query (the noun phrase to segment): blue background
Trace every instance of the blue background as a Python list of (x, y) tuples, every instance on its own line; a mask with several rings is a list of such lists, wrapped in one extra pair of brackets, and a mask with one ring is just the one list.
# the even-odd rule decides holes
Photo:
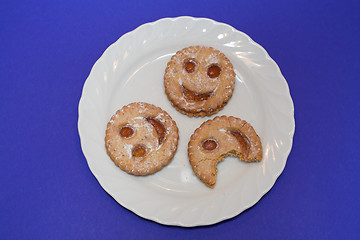
[[(20, 0), (16, 1), (1, 1), (0, 8), (0, 218), (0, 239), (223, 239), (360, 239), (360, 173), (359, 143), (360, 139), (360, 101), (358, 92), (360, 87), (360, 1), (348, 1), (170, 1), (30, 1)], [(267, 50), (269, 54), (278, 64), (288, 83), (294, 103), (296, 127), (293, 147), (284, 171), (270, 191), (253, 207), (234, 218), (211, 226), (191, 228), (165, 226), (141, 218), (122, 207), (103, 190), (89, 169), (81, 150), (77, 129), (78, 105), (83, 85), (93, 65), (109, 45), (116, 41), (120, 36), (142, 24), (165, 17), (174, 17), (183, 15), (209, 18), (229, 24), (248, 35)]]

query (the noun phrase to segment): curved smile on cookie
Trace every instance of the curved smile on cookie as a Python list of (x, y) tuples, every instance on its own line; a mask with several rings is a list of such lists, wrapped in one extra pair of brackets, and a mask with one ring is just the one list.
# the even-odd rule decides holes
[(166, 130), (164, 125), (159, 121), (152, 117), (146, 117), (146, 119), (154, 128), (157, 133), (159, 141), (159, 145), (161, 145), (165, 137)]
[(247, 136), (241, 131), (239, 130), (228, 130), (230, 134), (232, 134), (237, 140), (239, 142), (242, 153), (246, 159), (249, 154), (249, 152), (251, 147), (251, 143)]
[(203, 101), (208, 99), (213, 93), (213, 91), (205, 93), (197, 93), (192, 91), (188, 89), (184, 86), (182, 84), (181, 89), (181, 90), (185, 98), (190, 101)]

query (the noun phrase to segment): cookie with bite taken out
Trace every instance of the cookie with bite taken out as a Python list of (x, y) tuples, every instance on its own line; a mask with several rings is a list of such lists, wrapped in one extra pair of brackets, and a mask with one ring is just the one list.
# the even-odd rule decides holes
[(195, 130), (188, 144), (188, 153), (189, 161), (196, 176), (210, 188), (214, 188), (216, 182), (217, 170), (216, 166), (220, 162), (227, 156), (235, 156), (246, 162), (257, 162), (262, 160), (262, 145), (259, 137), (252, 126), (249, 123), (242, 119), (230, 116), (218, 116), (201, 124), (200, 127)]

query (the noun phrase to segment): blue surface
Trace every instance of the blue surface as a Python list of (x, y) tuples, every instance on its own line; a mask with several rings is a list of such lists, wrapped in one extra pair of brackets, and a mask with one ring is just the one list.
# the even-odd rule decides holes
[[(154, 1), (147, 3), (136, 1), (89, 2), (85, 1), (2, 1), (0, 9), (0, 124), (0, 239), (223, 239), (360, 239), (360, 158), (358, 153), (360, 138), (360, 98), (358, 93), (360, 88), (360, 1), (354, 1), (193, 1)], [(247, 34), (266, 49), (270, 55), (278, 64), (289, 85), (295, 108), (296, 129), (293, 147), (284, 171), (271, 190), (253, 207), (234, 218), (211, 226), (192, 228), (185, 228), (165, 226), (141, 218), (122, 207), (103, 190), (89, 169), (81, 150), (77, 129), (78, 105), (83, 85), (93, 65), (107, 47), (124, 34), (142, 24), (165, 17), (174, 17), (183, 15), (211, 18), (231, 25)]]

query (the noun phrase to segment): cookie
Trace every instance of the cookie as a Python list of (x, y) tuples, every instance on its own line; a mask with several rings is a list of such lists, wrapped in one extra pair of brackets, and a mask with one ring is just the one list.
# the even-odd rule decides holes
[(247, 121), (234, 117), (222, 116), (220, 117), (216, 117), (201, 124), (200, 127), (195, 130), (188, 144), (188, 153), (189, 161), (196, 176), (209, 187), (213, 188), (216, 182), (217, 170), (216, 165), (227, 156), (235, 156), (246, 162), (257, 162), (262, 160), (262, 145), (259, 137), (252, 126)]
[(179, 138), (177, 125), (172, 119), (169, 114), (160, 108), (148, 103), (140, 102), (135, 102), (125, 106), (113, 115), (107, 125), (105, 140), (105, 145), (107, 153), (115, 164), (121, 169), (129, 174), (138, 175), (146, 175), (154, 173), (158, 171), (168, 164), (173, 157), (177, 149), (178, 139)]
[(224, 107), (232, 96), (235, 84), (235, 74), (230, 60), (221, 52), (211, 47), (201, 46), (193, 46), (185, 48), (173, 55), (166, 68), (164, 78), (165, 93), (172, 104), (178, 111), (189, 116), (209, 116), (216, 113)]

